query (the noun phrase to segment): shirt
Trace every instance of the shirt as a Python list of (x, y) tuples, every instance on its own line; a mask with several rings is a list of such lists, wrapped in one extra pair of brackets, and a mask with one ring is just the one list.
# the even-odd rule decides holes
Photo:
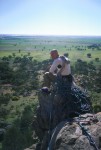
[[(71, 74), (71, 70), (70, 63), (69, 64), (65, 63), (64, 67), (62, 69), (62, 71), (61, 68), (59, 69), (58, 67), (59, 65), (63, 66), (63, 60), (59, 57), (58, 58), (54, 60), (52, 65), (49, 71), (50, 72), (53, 74), (54, 74), (56, 69), (58, 69), (57, 74), (59, 71), (60, 69), (61, 71), (60, 73), (63, 77), (64, 76)], [(67, 57), (67, 59), (68, 59), (68, 58)]]

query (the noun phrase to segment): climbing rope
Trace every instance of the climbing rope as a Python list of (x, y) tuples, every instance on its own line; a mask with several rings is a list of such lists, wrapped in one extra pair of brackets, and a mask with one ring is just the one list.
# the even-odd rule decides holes
[(85, 127), (79, 122), (81, 121), (78, 121), (78, 125), (79, 125), (82, 131), (82, 134), (86, 136), (88, 138), (90, 145), (94, 147), (96, 149), (94, 150), (99, 150), (99, 149), (96, 144), (92, 136), (90, 136), (92, 135), (87, 132), (87, 129), (83, 128)]

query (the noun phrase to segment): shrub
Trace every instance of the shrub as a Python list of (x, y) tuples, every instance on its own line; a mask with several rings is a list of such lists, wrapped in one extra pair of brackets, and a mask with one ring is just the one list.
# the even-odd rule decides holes
[(0, 97), (0, 105), (3, 104), (8, 104), (8, 102), (9, 102), (11, 98), (10, 94), (4, 94), (6, 95), (2, 94)]
[(77, 62), (82, 62), (82, 59), (77, 59)]
[(101, 107), (100, 104), (95, 104), (94, 106), (93, 104), (93, 109), (94, 113), (100, 112), (101, 111)]
[(64, 53), (64, 56), (68, 57), (70, 55), (68, 53)]
[(26, 106), (22, 114), (21, 119), (16, 119), (14, 122), (14, 123), (10, 129), (8, 129), (4, 137), (4, 140), (2, 144), (2, 150), (23, 150), (27, 147), (31, 146), (33, 144), (32, 131), (31, 127), (31, 123), (33, 116), (33, 112), (30, 106)]
[(98, 62), (99, 62), (99, 58), (95, 58), (95, 61)]
[(1, 117), (5, 118), (8, 114), (8, 110), (4, 108), (1, 108), (0, 111), (0, 118), (3, 118)]
[[(75, 73), (81, 74), (88, 75), (88, 65), (86, 61), (80, 61), (77, 60), (76, 64), (75, 62)], [(81, 67), (82, 66), (84, 67)]]
[(18, 101), (19, 99), (19, 97), (15, 96), (13, 96), (12, 99), (12, 101)]
[(4, 137), (4, 140), (2, 144), (2, 150), (23, 150), (24, 146), (23, 148), (23, 142), (24, 138), (19, 129), (14, 126), (13, 127), (9, 129), (6, 133)]
[(91, 53), (88, 53), (87, 56), (89, 58), (91, 58)]
[(0, 62), (0, 80), (4, 82), (5, 83), (10, 83), (10, 82), (12, 78), (12, 70), (9, 66), (9, 63), (5, 62)]
[(33, 112), (31, 108), (32, 107), (28, 105), (28, 106), (25, 107), (23, 113), (22, 112), (21, 123), (21, 128), (23, 128), (23, 130), (27, 130), (28, 128), (31, 124), (33, 117)]

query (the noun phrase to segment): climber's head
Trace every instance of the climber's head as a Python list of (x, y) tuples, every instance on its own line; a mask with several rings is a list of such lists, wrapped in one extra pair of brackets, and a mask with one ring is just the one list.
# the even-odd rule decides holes
[(59, 57), (58, 51), (55, 49), (53, 49), (50, 53), (52, 59), (55, 59)]

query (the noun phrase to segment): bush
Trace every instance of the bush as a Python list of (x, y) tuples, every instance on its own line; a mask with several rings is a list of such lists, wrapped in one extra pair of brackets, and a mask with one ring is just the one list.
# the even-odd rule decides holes
[(64, 56), (68, 57), (70, 55), (68, 53), (64, 53)]
[(33, 116), (33, 111), (32, 111), (30, 106), (26, 106), (22, 114), (22, 115), (21, 119), (16, 119), (13, 125), (10, 129), (8, 129), (4, 137), (4, 140), (2, 144), (2, 150), (23, 150), (28, 147), (32, 145), (34, 141), (33, 140), (32, 135), (32, 131), (31, 124)]
[(101, 111), (101, 107), (100, 104), (95, 104), (93, 107), (94, 114), (95, 113), (100, 112)]
[(4, 137), (4, 140), (2, 144), (2, 150), (23, 150), (24, 149), (23, 144), (23, 142), (24, 138), (19, 129), (14, 126), (13, 127), (9, 129), (6, 133)]
[[(86, 61), (80, 61), (77, 60), (76, 64), (75, 62), (75, 71), (74, 69), (75, 73), (80, 74), (88, 75), (88, 65)], [(84, 67), (81, 67), (82, 66)]]
[(95, 61), (98, 62), (99, 62), (99, 58), (95, 58)]
[(12, 70), (9, 66), (9, 63), (7, 62), (0, 62), (0, 80), (4, 82), (2, 83), (10, 83), (10, 82), (12, 78)]
[(13, 96), (12, 99), (12, 101), (18, 101), (19, 99), (19, 97), (15, 96)]
[(7, 109), (3, 108), (1, 108), (0, 111), (0, 118), (5, 118), (8, 114), (9, 113)]
[(31, 124), (31, 123), (33, 119), (33, 112), (31, 108), (32, 107), (28, 105), (28, 106), (25, 107), (23, 113), (22, 112), (21, 123), (21, 128), (23, 128), (23, 130), (27, 130)]
[(89, 58), (91, 58), (91, 53), (88, 53), (87, 56)]
[(3, 104), (8, 104), (8, 102), (9, 102), (11, 97), (10, 94), (4, 94), (6, 95), (2, 94), (0, 97), (0, 105)]

